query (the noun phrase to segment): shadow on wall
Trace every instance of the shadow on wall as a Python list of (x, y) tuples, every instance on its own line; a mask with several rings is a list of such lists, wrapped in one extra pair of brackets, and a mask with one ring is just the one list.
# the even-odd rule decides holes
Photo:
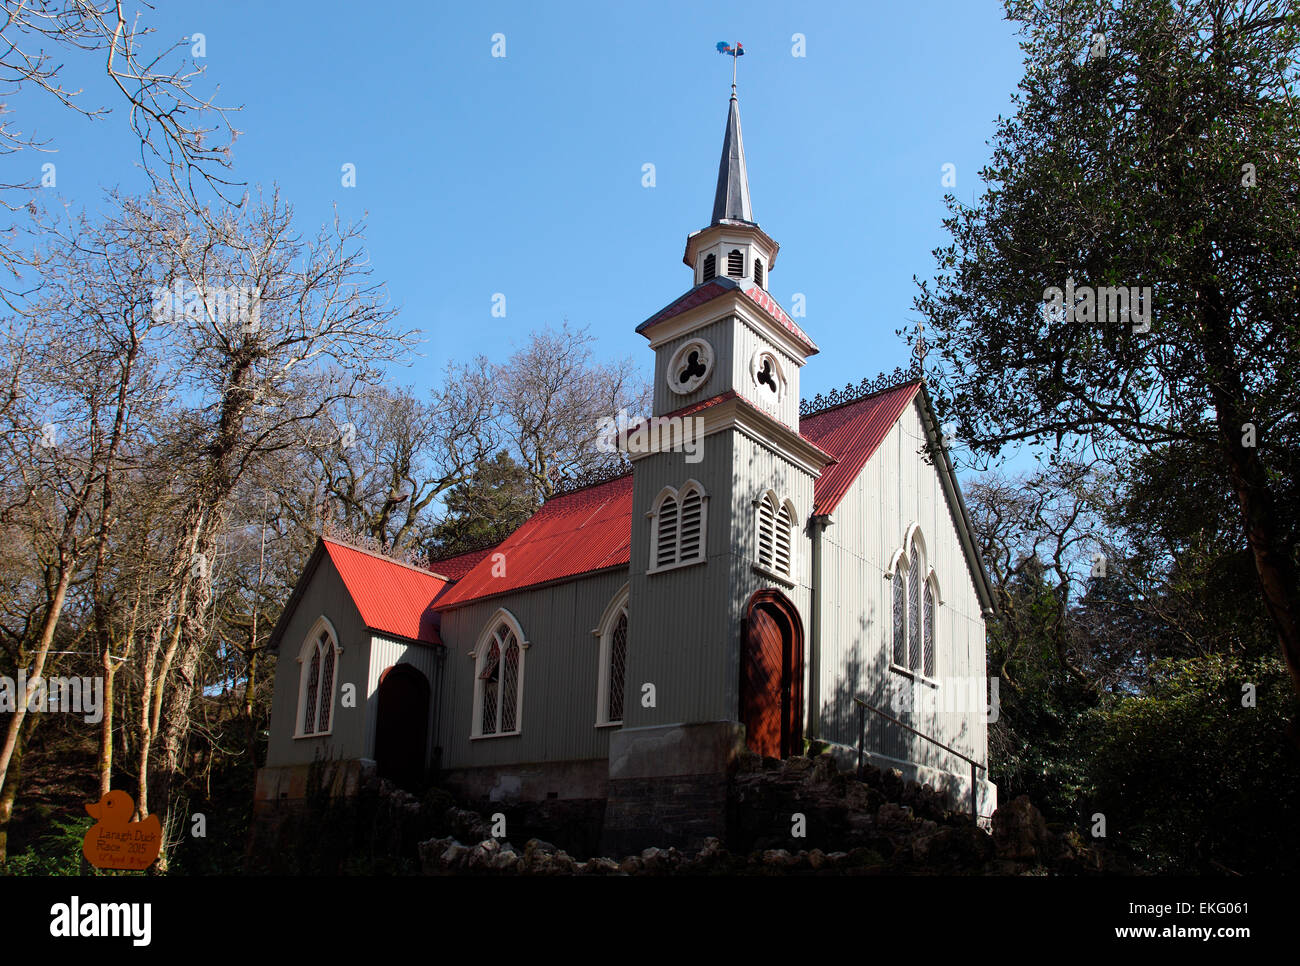
[[(846, 650), (842, 672), (836, 678), (832, 693), (821, 701), (821, 739), (855, 749), (859, 741), (859, 712), (853, 698), (859, 698), (883, 712), (938, 740), (969, 753), (974, 729), (969, 713), (913, 709), (897, 702), (901, 694), (912, 688), (912, 679), (891, 669), (887, 648), (871, 646), (872, 614), (859, 616), (858, 630), (851, 645)], [(916, 763), (963, 776), (970, 767), (960, 759), (874, 713), (867, 711), (864, 747), (868, 753), (899, 761)], [(917, 685), (918, 692), (950, 698), (935, 691), (920, 692), (928, 685)]]

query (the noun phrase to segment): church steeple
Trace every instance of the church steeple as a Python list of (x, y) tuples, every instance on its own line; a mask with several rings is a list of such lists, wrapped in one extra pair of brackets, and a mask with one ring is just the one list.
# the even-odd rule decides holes
[(714, 203), (711, 225), (717, 225), (724, 222), (736, 222), (754, 224), (752, 213), (737, 98), (733, 85), (725, 131)]
[(728, 276), (746, 287), (767, 288), (767, 274), (774, 265), (780, 247), (759, 226), (753, 218), (737, 97), (733, 82), (710, 225), (688, 235), (684, 262), (694, 270), (697, 285)]

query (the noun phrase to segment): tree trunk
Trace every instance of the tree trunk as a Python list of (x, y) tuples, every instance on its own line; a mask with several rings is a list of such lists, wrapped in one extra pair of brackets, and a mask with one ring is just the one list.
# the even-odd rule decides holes
[[(72, 554), (65, 552), (60, 552), (60, 571), (55, 590), (43, 620), (38, 638), (34, 664), (28, 679), (28, 686), (42, 675), (57, 624), (63, 608), (73, 569)], [(22, 694), (18, 696), (18, 704), (10, 718), (3, 747), (0, 747), (0, 788), (5, 785), (10, 762), (14, 755), (20, 731), (27, 714), (27, 694)], [(72, 519), (66, 532), (71, 537), (70, 528), (76, 524)]]
[(35, 716), (29, 719), (19, 736), (6, 781), (0, 791), (0, 868), (6, 863), (8, 858), (8, 832), (14, 809), (21, 777), (23, 756), (39, 718)]
[[(1245, 403), (1240, 369), (1233, 353), (1228, 309), (1219, 290), (1204, 291), (1204, 351), (1209, 371), (1208, 385), (1215, 409), (1221, 451), (1227, 466), (1230, 483), (1241, 510), (1244, 534), (1255, 564), (1265, 607), (1273, 626), (1296, 693), (1300, 694), (1300, 591), (1294, 563), (1279, 539), (1273, 495), (1256, 447), (1243, 445), (1244, 425), (1250, 421), (1249, 408)], [(1293, 720), (1289, 732), (1292, 741), (1300, 745), (1300, 735)]]

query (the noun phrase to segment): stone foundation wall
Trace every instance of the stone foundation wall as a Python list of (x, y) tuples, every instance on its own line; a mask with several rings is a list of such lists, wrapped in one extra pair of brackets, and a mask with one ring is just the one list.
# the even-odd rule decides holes
[(623, 729), (611, 735), (608, 791), (602, 848), (606, 855), (639, 851), (649, 845), (699, 848), (708, 837), (721, 838), (727, 833), (727, 781), (739, 757), (745, 753), (744, 726), (735, 721)]

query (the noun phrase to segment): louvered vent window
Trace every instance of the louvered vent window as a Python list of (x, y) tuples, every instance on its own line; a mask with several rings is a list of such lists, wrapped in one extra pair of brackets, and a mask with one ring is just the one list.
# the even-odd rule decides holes
[(678, 506), (675, 499), (670, 496), (665, 498), (660, 507), (658, 517), (656, 556), (656, 567), (663, 567), (675, 563), (678, 539)]
[(764, 288), (764, 267), (760, 258), (754, 258), (754, 280), (758, 287)]
[(707, 496), (697, 483), (691, 481), (680, 493), (669, 486), (660, 498), (657, 511), (653, 514), (653, 539), (650, 572), (681, 564), (705, 559), (707, 526), (705, 504)]
[(683, 499), (681, 507), (681, 531), (679, 561), (693, 560), (699, 558), (702, 552), (702, 535), (701, 531), (702, 515), (702, 501), (699, 491), (692, 489)]
[(793, 523), (790, 511), (788, 506), (782, 505), (776, 516), (776, 528), (774, 546), (774, 570), (780, 574), (789, 576), (791, 571), (791, 564)]
[(762, 568), (773, 569), (776, 528), (776, 517), (775, 508), (770, 498), (765, 496), (759, 504), (757, 526), (758, 563)]
[(744, 277), (744, 254), (739, 250), (733, 250), (728, 255), (727, 275), (736, 278)]
[(716, 276), (716, 256), (713, 252), (704, 257), (702, 280), (707, 281), (714, 279)]

